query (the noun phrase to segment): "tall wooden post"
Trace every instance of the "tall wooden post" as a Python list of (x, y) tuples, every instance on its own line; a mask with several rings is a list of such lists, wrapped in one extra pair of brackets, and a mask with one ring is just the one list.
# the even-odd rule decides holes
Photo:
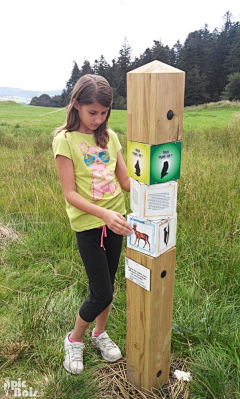
[[(157, 61), (148, 64), (127, 73), (127, 108), (128, 128), (127, 132), (128, 144), (128, 174), (138, 182), (131, 185), (131, 204), (134, 204), (134, 209), (141, 209), (140, 214), (132, 214), (128, 216), (129, 223), (133, 221), (134, 232), (132, 240), (128, 241), (126, 264), (127, 290), (127, 379), (140, 389), (149, 389), (166, 383), (169, 379), (173, 299), (176, 251), (175, 241), (170, 245), (169, 219), (166, 215), (171, 203), (176, 207), (176, 199), (172, 199), (165, 185), (160, 184), (179, 177), (181, 156), (176, 153), (176, 148), (181, 148), (183, 118), (185, 73), (177, 69)], [(150, 213), (152, 220), (157, 213), (159, 221), (150, 221), (143, 215)], [(164, 250), (160, 251), (160, 244), (156, 243), (156, 238), (164, 242)], [(163, 230), (159, 228), (164, 223), (169, 226)], [(173, 213), (176, 227), (176, 208)], [(174, 172), (177, 163), (178, 173)], [(176, 235), (176, 228), (174, 233), (171, 227), (171, 233)], [(161, 208), (164, 216), (161, 217)], [(145, 196), (141, 197), (143, 191)]]

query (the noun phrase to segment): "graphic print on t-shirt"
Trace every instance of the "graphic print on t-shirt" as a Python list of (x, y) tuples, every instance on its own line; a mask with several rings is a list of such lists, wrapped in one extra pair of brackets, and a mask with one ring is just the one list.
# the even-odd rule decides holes
[(87, 166), (91, 168), (92, 178), (90, 189), (93, 201), (97, 201), (103, 198), (105, 193), (109, 192), (111, 195), (115, 195), (120, 192), (120, 188), (118, 183), (116, 182), (114, 173), (106, 166), (110, 160), (110, 156), (108, 152), (107, 148), (103, 149), (97, 146), (89, 146), (84, 142), (79, 144), (80, 150), (84, 158), (84, 161)]

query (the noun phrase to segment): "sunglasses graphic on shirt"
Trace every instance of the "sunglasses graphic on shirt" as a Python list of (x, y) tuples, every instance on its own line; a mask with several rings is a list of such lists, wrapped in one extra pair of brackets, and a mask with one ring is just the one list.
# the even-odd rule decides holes
[(102, 151), (97, 154), (99, 155), (91, 154), (89, 153), (84, 156), (84, 161), (87, 166), (90, 166), (94, 164), (96, 159), (99, 158), (102, 162), (107, 163), (109, 162), (110, 158), (109, 153), (106, 151)]

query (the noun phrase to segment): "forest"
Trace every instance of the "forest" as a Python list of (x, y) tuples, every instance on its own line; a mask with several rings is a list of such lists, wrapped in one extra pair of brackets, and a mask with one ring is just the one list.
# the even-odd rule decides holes
[(148, 63), (154, 60), (158, 60), (162, 62), (186, 72), (185, 102), (185, 106), (197, 105), (209, 102), (216, 102), (223, 99), (230, 100), (240, 100), (240, 22), (233, 22), (233, 15), (228, 11), (223, 18), (223, 26), (219, 29), (215, 28), (211, 33), (206, 25), (202, 29), (189, 33), (183, 45), (179, 40), (170, 48), (167, 44), (166, 46), (159, 40), (153, 40), (153, 46), (147, 49), (138, 57), (133, 57), (131, 47), (126, 37), (119, 53), (118, 58), (112, 60), (111, 64), (108, 63), (103, 55), (91, 65), (89, 61), (85, 59), (81, 68), (74, 60), (70, 78), (65, 87), (60, 95), (52, 97), (46, 94), (32, 98), (30, 105), (56, 107), (64, 107), (68, 105), (73, 87), (78, 79), (85, 74), (94, 74), (101, 75), (108, 80), (113, 90), (114, 98), (113, 109), (126, 109), (126, 73)]

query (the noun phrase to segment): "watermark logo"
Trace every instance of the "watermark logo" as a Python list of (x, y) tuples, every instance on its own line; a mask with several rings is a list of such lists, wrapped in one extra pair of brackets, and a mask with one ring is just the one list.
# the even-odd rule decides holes
[(16, 380), (11, 380), (8, 378), (6, 378), (4, 384), (4, 391), (6, 396), (9, 396), (13, 394), (13, 396), (17, 398), (26, 397), (30, 398), (37, 397), (38, 390), (33, 390), (33, 388), (32, 387), (28, 387), (26, 381), (22, 381), (20, 377)]

